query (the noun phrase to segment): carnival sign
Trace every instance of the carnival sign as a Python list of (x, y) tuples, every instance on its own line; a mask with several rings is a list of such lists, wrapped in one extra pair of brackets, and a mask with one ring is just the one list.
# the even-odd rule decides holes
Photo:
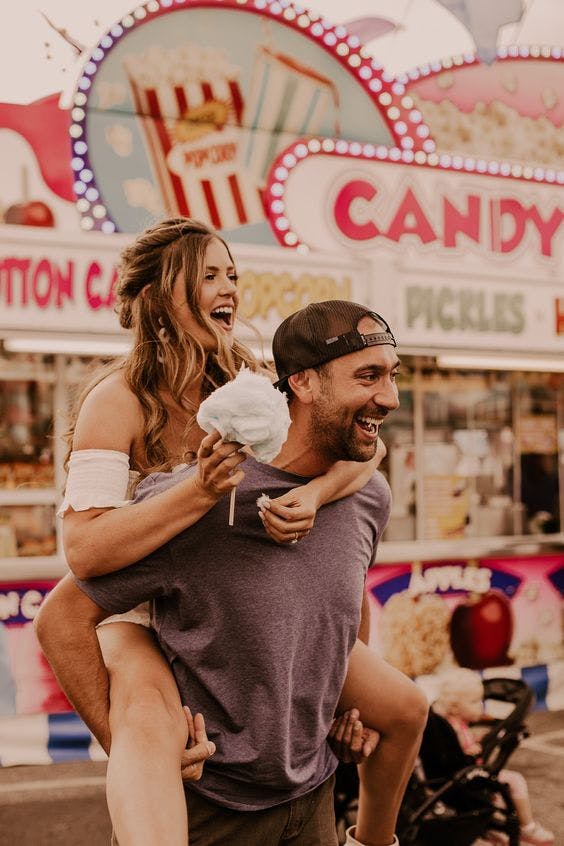
[[(185, 215), (201, 219), (220, 230), (237, 230), (238, 239), (271, 243), (262, 197), (268, 172), (278, 153), (298, 137), (305, 135), (340, 136), (387, 144), (396, 143), (408, 149), (434, 149), (428, 130), (410, 101), (403, 102), (404, 85), (389, 77), (346, 28), (329, 24), (318, 15), (277, 0), (182, 0), (151, 0), (133, 10), (105, 34), (84, 63), (72, 99), (70, 135), (77, 204), (84, 229), (137, 232), (159, 215)], [(241, 230), (250, 226), (248, 238)]]
[[(76, 233), (64, 236), (59, 232), (13, 226), (0, 228), (0, 336), (24, 331), (90, 335), (127, 335), (120, 327), (115, 311), (117, 272), (120, 251), (130, 242), (130, 236)], [(237, 327), (237, 337), (258, 343), (258, 333), (267, 341), (281, 320), (310, 302), (328, 299), (366, 299), (368, 292), (367, 266), (348, 257), (318, 256), (314, 259), (296, 252), (289, 254), (282, 268), (278, 248), (244, 245), (237, 245), (233, 252), (239, 276), (238, 286), (240, 295), (239, 317), (253, 321), (254, 333), (244, 321)]]
[(372, 304), (386, 311), (404, 345), (433, 343), (439, 347), (467, 347), (471, 340), (481, 349), (523, 349), (524, 342), (535, 350), (562, 351), (560, 304), (564, 266), (564, 172), (447, 155), (427, 154), (339, 140), (317, 138), (296, 142), (279, 157), (270, 174), (267, 199), (271, 223), (280, 243), (297, 248), (339, 252), (363, 256), (373, 262)]

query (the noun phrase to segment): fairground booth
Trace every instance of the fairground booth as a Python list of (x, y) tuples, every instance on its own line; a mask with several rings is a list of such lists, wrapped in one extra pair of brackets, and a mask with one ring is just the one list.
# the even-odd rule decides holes
[(68, 90), (26, 106), (0, 104), (0, 157), (9, 163), (0, 190), (0, 764), (39, 763), (102, 754), (59, 690), (36, 642), (32, 623), (43, 598), (66, 570), (56, 506), (62, 495), (69, 409), (93, 367), (129, 348), (113, 310), (118, 253), (140, 230), (163, 215), (190, 215), (219, 229), (232, 246), (241, 280), (240, 337), (268, 358), (273, 331), (281, 319), (309, 302), (332, 298), (359, 300), (385, 316), (393, 328), (402, 362), (400, 408), (382, 427), (388, 453), (382, 467), (393, 491), (393, 513), (367, 584), (372, 610), (372, 646), (431, 690), (438, 671), (456, 663), (493, 675), (524, 677), (534, 688), (539, 708), (563, 708), (564, 465), (564, 62), (559, 48), (511, 48), (487, 64), (476, 55), (454, 56), (397, 78), (387, 73), (355, 35), (283, 0), (151, 0), (118, 21), (83, 58)]

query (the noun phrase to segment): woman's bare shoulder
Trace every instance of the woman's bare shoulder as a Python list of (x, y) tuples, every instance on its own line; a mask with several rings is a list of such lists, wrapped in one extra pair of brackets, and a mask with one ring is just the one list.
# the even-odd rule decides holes
[(127, 383), (123, 371), (117, 370), (105, 377), (87, 394), (80, 409), (76, 423), (72, 449), (112, 449), (130, 453), (133, 444), (138, 438), (143, 429), (143, 417), (141, 404)]

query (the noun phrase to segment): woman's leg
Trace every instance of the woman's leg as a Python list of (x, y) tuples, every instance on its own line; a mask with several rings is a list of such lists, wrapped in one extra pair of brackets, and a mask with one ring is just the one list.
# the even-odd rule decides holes
[(387, 846), (393, 842), (396, 822), (404, 792), (415, 763), (428, 713), (428, 702), (422, 691), (405, 675), (392, 667), (358, 639), (349, 658), (347, 675), (339, 703), (339, 712), (356, 708), (360, 711), (360, 720), (367, 726), (379, 732), (380, 738), (375, 750), (359, 767), (360, 788), (358, 817), (354, 837), (367, 846)]
[(107, 772), (107, 800), (110, 814), (119, 846), (153, 846), (159, 842), (170, 846), (187, 846), (188, 835), (186, 802), (180, 773), (181, 757), (187, 741), (187, 724), (173, 675), (150, 630), (143, 626), (128, 622), (117, 622), (101, 626), (97, 629), (104, 660), (110, 677), (110, 715), (111, 747)]

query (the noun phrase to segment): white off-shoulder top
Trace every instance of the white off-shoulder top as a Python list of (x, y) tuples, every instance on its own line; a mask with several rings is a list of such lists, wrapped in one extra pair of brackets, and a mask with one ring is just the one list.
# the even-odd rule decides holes
[[(113, 450), (87, 449), (72, 452), (70, 456), (65, 496), (56, 516), (63, 517), (70, 506), (75, 512), (92, 508), (121, 507), (131, 504), (134, 491), (140, 477), (140, 472), (129, 469), (129, 456), (125, 453)], [(145, 602), (125, 614), (110, 616), (98, 625), (119, 622), (135, 623), (150, 628), (150, 604)]]
[(70, 456), (65, 495), (56, 516), (63, 517), (69, 507), (76, 511), (82, 511), (92, 508), (121, 507), (131, 504), (134, 490), (140, 476), (139, 472), (130, 469), (128, 454), (119, 451), (100, 449), (74, 450)]

